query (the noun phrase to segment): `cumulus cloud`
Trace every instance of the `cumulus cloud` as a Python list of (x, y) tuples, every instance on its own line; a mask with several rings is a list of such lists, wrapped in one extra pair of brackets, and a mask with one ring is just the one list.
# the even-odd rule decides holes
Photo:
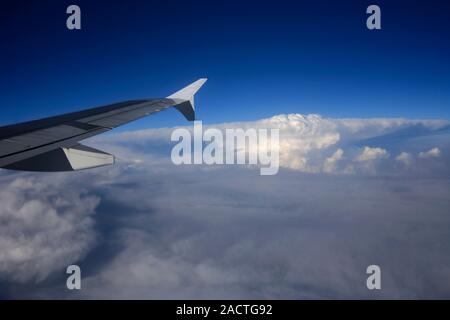
[(413, 156), (409, 153), (405, 152), (401, 152), (395, 159), (399, 162), (405, 165), (405, 166), (409, 166), (411, 165), (413, 160)]
[(337, 149), (335, 153), (331, 156), (326, 159), (323, 167), (323, 171), (327, 173), (331, 173), (336, 172), (336, 170), (337, 162), (342, 159), (344, 153), (342, 149)]
[(366, 146), (365, 146), (360, 155), (359, 154), (355, 160), (359, 162), (367, 162), (374, 161), (380, 159), (385, 159), (389, 157), (389, 153), (384, 149), (380, 148), (373, 148)]
[(263, 121), (257, 124), (260, 127), (280, 128), (280, 164), (285, 167), (302, 171), (309, 172), (317, 171), (317, 164), (310, 164), (309, 154), (314, 151), (324, 149), (336, 144), (340, 139), (340, 135), (334, 123), (317, 115), (310, 115), (306, 116), (295, 114), (289, 115), (279, 115)]
[[(275, 176), (261, 176), (256, 168), (241, 166), (174, 166), (170, 159), (170, 129), (146, 130), (101, 136), (88, 143), (119, 156), (118, 165), (78, 173), (34, 174), (0, 171), (0, 297), (91, 298), (220, 298), (240, 299), (263, 298), (447, 298), (450, 288), (449, 225), (450, 188), (447, 181), (450, 176), (447, 156), (448, 135), (446, 122), (393, 119), (329, 119), (314, 115), (282, 115), (257, 121), (214, 125), (208, 127), (231, 128), (280, 128), (282, 170)], [(73, 262), (81, 266), (83, 278), (81, 292), (64, 291), (64, 269)], [(383, 274), (382, 291), (367, 291), (365, 270), (369, 264), (380, 264)], [(411, 162), (409, 171), (398, 165), (420, 150), (434, 149), (442, 150), (441, 156), (431, 160), (426, 158)], [(370, 162), (374, 169), (368, 177), (366, 167)], [(392, 160), (387, 154), (399, 155)], [(354, 161), (363, 155), (364, 161)]]
[(0, 279), (11, 281), (26, 282), (31, 280), (38, 282), (44, 280), (49, 274), (82, 258), (93, 245), (95, 241), (95, 234), (93, 230), (94, 221), (92, 215), (100, 200), (94, 196), (84, 196), (81, 191), (64, 184), (64, 190), (61, 190), (57, 184), (32, 176), (19, 177), (2, 184), (2, 191), (0, 197)]
[[(330, 172), (330, 165), (326, 164), (331, 148), (340, 149), (348, 155), (346, 164), (342, 163), (341, 166), (348, 168), (335, 173), (347, 173), (361, 170), (351, 162), (351, 157), (356, 158), (360, 162), (371, 162), (389, 157), (388, 145), (382, 147), (371, 143), (380, 144), (379, 140), (374, 142), (369, 140), (383, 137), (404, 130), (419, 128), (418, 133), (423, 135), (423, 131), (434, 132), (450, 125), (447, 121), (437, 120), (380, 119), (331, 119), (316, 115), (286, 114), (256, 121), (227, 123), (212, 125), (203, 125), (203, 131), (213, 128), (221, 129), (225, 135), (225, 129), (280, 129), (280, 135), (279, 151), (280, 155), (280, 167), (311, 173)], [(158, 152), (144, 156), (138, 150), (148, 144), (157, 149), (163, 148), (166, 154), (170, 150), (161, 146), (161, 141), (166, 141), (167, 146), (173, 129), (169, 128), (144, 130), (97, 138), (93, 140), (103, 145), (113, 142), (110, 148), (113, 152), (117, 151), (131, 162), (141, 161), (146, 157), (154, 157), (148, 161), (159, 161)], [(366, 143), (360, 155), (355, 154), (358, 150), (357, 144), (362, 141)], [(139, 149), (126, 147), (130, 142)], [(250, 146), (250, 152), (258, 149), (254, 146)], [(376, 171), (375, 165), (369, 165)], [(411, 138), (415, 137), (414, 133), (410, 134)], [(387, 141), (395, 141), (395, 139), (387, 139)], [(193, 130), (188, 125), (187, 130)], [(120, 153), (121, 148), (126, 152)], [(362, 171), (367, 171), (363, 167)]]
[(439, 148), (433, 148), (426, 152), (421, 152), (419, 153), (419, 157), (424, 159), (431, 158), (435, 158), (440, 156), (441, 154), (441, 152)]
[[(110, 193), (112, 198), (120, 194), (124, 199), (108, 199), (117, 203), (117, 209), (106, 213), (117, 217), (115, 227), (109, 231), (111, 239), (106, 251), (115, 252), (103, 266), (84, 279), (81, 296), (87, 298), (265, 298), (350, 298), (391, 297), (444, 297), (450, 287), (442, 280), (450, 277), (446, 266), (450, 261), (444, 253), (450, 248), (442, 241), (450, 236), (447, 209), (450, 191), (444, 180), (426, 181), (418, 180), (414, 182), (388, 179), (371, 179), (348, 175), (344, 180), (297, 172), (283, 171), (268, 182), (250, 170), (224, 167), (206, 173), (199, 169), (179, 169), (159, 176), (148, 175), (143, 167), (131, 175), (139, 177), (140, 188), (128, 192), (125, 181), (130, 177), (121, 177)], [(378, 293), (369, 292), (365, 286), (365, 267), (374, 263), (380, 265), (383, 272), (383, 290)], [(431, 260), (436, 268), (428, 269)], [(443, 243), (443, 247), (433, 247), (438, 243)]]

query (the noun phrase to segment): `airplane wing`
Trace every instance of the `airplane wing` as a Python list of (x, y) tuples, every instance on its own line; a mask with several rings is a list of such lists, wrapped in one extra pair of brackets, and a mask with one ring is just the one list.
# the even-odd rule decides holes
[(0, 127), (0, 168), (29, 171), (69, 171), (85, 169), (114, 164), (114, 156), (104, 152), (79, 144), (79, 142), (90, 137), (103, 133), (130, 122), (174, 106), (190, 121), (195, 121), (194, 95), (208, 79), (202, 78), (173, 94), (165, 98), (126, 101), (114, 104), (81, 111), (33, 121), (12, 125)]

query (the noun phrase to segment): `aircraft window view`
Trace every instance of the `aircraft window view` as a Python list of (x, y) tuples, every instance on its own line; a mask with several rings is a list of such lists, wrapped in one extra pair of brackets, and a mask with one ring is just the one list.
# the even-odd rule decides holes
[[(315, 300), (450, 299), (450, 1), (233, 1), (173, 0), (105, 1), (8, 1), (0, 8), (1, 61), (0, 166), (0, 300), (173, 300), (168, 314), (207, 317), (217, 314), (272, 315), (278, 300)], [(236, 301), (211, 307), (207, 301)]]

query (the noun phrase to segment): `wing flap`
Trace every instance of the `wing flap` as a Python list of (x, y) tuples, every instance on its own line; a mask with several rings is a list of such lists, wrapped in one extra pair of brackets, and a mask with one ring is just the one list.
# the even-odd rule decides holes
[(99, 150), (79, 144), (70, 148), (59, 148), (27, 158), (5, 166), (6, 169), (15, 170), (41, 172), (75, 171), (110, 165), (114, 164), (115, 160), (114, 156)]

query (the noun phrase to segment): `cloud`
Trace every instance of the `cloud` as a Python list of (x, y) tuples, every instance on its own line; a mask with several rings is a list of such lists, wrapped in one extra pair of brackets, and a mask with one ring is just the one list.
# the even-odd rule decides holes
[[(204, 172), (201, 168), (185, 171), (180, 168), (156, 177), (141, 168), (131, 175), (140, 177), (139, 187), (128, 191), (125, 181), (131, 178), (122, 176), (105, 201), (118, 202), (115, 210), (97, 214), (116, 216), (115, 228), (109, 231), (111, 240), (106, 247), (115, 254), (103, 266), (84, 279), (81, 296), (87, 298), (328, 298), (413, 297), (443, 297), (450, 287), (442, 280), (450, 277), (445, 267), (450, 261), (444, 253), (450, 248), (443, 240), (449, 238), (447, 210), (449, 189), (444, 180), (426, 181), (410, 181), (362, 178), (354, 175), (338, 181), (334, 177), (285, 171), (267, 180), (248, 169), (223, 167), (213, 171)], [(365, 268), (372, 263), (380, 264), (383, 274), (383, 290), (378, 293), (369, 292), (365, 286)], [(444, 243), (443, 247), (426, 250), (437, 243)], [(435, 268), (427, 268), (432, 260)], [(121, 194), (123, 199), (114, 199)], [(432, 198), (435, 204), (429, 205)]]
[(369, 162), (374, 161), (380, 159), (385, 159), (389, 157), (389, 153), (384, 149), (380, 148), (372, 148), (367, 146), (366, 145), (361, 153), (355, 160), (359, 162)]
[(419, 154), (419, 158), (426, 159), (431, 158), (435, 158), (440, 156), (441, 154), (441, 152), (439, 148), (433, 148), (426, 152), (420, 152)]
[(331, 173), (336, 172), (336, 170), (337, 162), (342, 159), (344, 153), (342, 149), (337, 149), (335, 153), (331, 156), (326, 159), (323, 167), (323, 171), (327, 173)]
[[(246, 166), (174, 166), (170, 159), (170, 129), (147, 130), (101, 136), (88, 142), (94, 146), (117, 155), (119, 160), (116, 166), (74, 173), (34, 174), (0, 171), (0, 296), (6, 298), (220, 298), (235, 299), (280, 298), (447, 298), (450, 291), (450, 247), (449, 188), (448, 135), (445, 122), (395, 119), (329, 119), (314, 115), (281, 115), (258, 121), (212, 125), (221, 128), (280, 128), (283, 167), (276, 176), (260, 176), (257, 168)], [(82, 268), (82, 290), (78, 292), (65, 290), (65, 268), (74, 262)], [(368, 291), (365, 285), (367, 265), (380, 264), (382, 271), (382, 291)], [(440, 148), (441, 157), (412, 161), (407, 170), (398, 164), (419, 151)], [(367, 174), (366, 164), (371, 164), (373, 170)], [(353, 161), (362, 155), (365, 161)], [(387, 154), (399, 155), (392, 160)]]
[(413, 160), (413, 156), (409, 153), (405, 152), (401, 152), (395, 159), (399, 162), (405, 165), (405, 166), (409, 166), (411, 165)]
[[(368, 172), (363, 168), (355, 167), (351, 159), (356, 158), (360, 162), (369, 162), (379, 159), (385, 159), (389, 157), (389, 150), (392, 146), (382, 141), (376, 141), (377, 145), (371, 145), (371, 140), (413, 128), (421, 127), (417, 134), (404, 135), (406, 139), (414, 139), (418, 135), (429, 134), (443, 129), (450, 125), (447, 121), (437, 120), (380, 119), (335, 119), (325, 118), (317, 115), (286, 114), (288, 115), (278, 115), (267, 119), (245, 122), (238, 122), (210, 125), (203, 124), (203, 131), (213, 127), (221, 130), (241, 128), (245, 130), (250, 128), (259, 129), (280, 129), (280, 167), (311, 173), (347, 173), (357, 171)], [(101, 145), (106, 145), (112, 153), (118, 151), (122, 158), (130, 160), (129, 162), (141, 161), (146, 158), (153, 163), (161, 160), (157, 151), (170, 152), (169, 143), (173, 129), (169, 128), (162, 129), (151, 129), (100, 137), (93, 140)], [(330, 154), (331, 148), (340, 149), (347, 155), (346, 163), (341, 163), (340, 167), (346, 167), (346, 170), (330, 172), (330, 166), (325, 164)], [(156, 150), (152, 154), (142, 155), (140, 150), (150, 144)], [(360, 155), (355, 154), (359, 148), (358, 143), (365, 142), (365, 147)], [(372, 163), (372, 169), (376, 171), (376, 167)], [(250, 151), (257, 149), (252, 145)], [(386, 141), (398, 141), (392, 138)], [(187, 130), (193, 130), (188, 125)], [(384, 167), (385, 170), (390, 168)]]
[(43, 280), (50, 274), (71, 262), (81, 259), (92, 247), (95, 241), (95, 234), (93, 230), (94, 221), (92, 215), (100, 200), (94, 196), (84, 196), (80, 190), (75, 190), (64, 183), (64, 191), (55, 183), (32, 176), (23, 177), (19, 177), (2, 184), (2, 191), (0, 195), (0, 278), (4, 280), (21, 282), (34, 281), (39, 282)]
[(306, 172), (312, 172), (317, 171), (317, 166), (309, 164), (310, 160), (308, 156), (312, 152), (324, 149), (336, 144), (340, 139), (340, 135), (336, 128), (334, 123), (317, 115), (310, 115), (306, 116), (295, 114), (289, 115), (279, 115), (255, 124), (259, 127), (280, 128), (280, 162), (281, 166)]

